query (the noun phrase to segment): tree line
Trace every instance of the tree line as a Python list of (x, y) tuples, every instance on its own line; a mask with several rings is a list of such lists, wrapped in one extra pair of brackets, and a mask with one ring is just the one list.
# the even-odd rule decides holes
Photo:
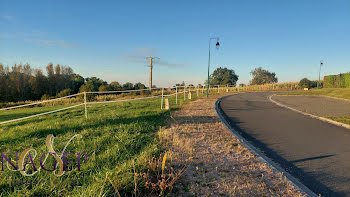
[[(33, 69), (29, 64), (21, 65), (21, 64), (10, 67), (0, 64), (0, 102), (14, 102), (32, 100), (48, 99), (56, 97), (62, 97), (80, 92), (101, 91), (110, 91), (129, 90), (146, 89), (147, 87), (140, 82), (135, 84), (128, 82), (124, 84), (115, 81), (110, 83), (98, 78), (94, 77), (85, 78), (80, 75), (73, 72), (72, 68), (58, 64), (55, 66), (51, 63), (46, 66), (46, 73), (44, 73), (42, 69)], [(231, 85), (236, 86), (239, 77), (234, 70), (220, 67), (215, 70), (210, 76), (210, 85)], [(269, 83), (275, 83), (278, 81), (274, 73), (263, 69), (260, 67), (250, 71), (253, 78), (250, 83), (252, 85), (259, 85)], [(180, 84), (175, 84), (179, 86), (185, 86), (185, 81)], [(194, 86), (191, 83), (190, 86)], [(240, 84), (241, 86), (245, 84)]]
[(68, 95), (86, 91), (107, 91), (126, 90), (145, 89), (146, 87), (144, 84), (140, 83), (133, 84), (129, 82), (122, 84), (115, 81), (107, 84), (107, 82), (95, 77), (87, 78), (83, 78), (81, 75), (74, 73), (72, 68), (58, 64), (55, 66), (51, 63), (46, 66), (46, 73), (44, 73), (42, 69), (34, 69), (28, 64), (20, 65), (15, 65), (11, 67), (0, 64), (0, 102), (14, 102), (32, 100), (48, 99), (50, 98), (66, 96)]
[[(236, 86), (237, 80), (238, 82), (239, 77), (235, 72), (234, 70), (226, 68), (218, 67), (220, 68), (216, 68), (210, 76), (209, 79), (210, 85), (231, 85)], [(278, 78), (277, 78), (275, 73), (264, 69), (260, 67), (253, 69), (250, 73), (253, 77), (249, 84), (251, 85), (261, 85), (265, 84), (276, 83), (278, 82)], [(239, 84), (239, 86), (245, 86), (245, 84)], [(206, 79), (205, 84), (207, 84), (208, 83)]]

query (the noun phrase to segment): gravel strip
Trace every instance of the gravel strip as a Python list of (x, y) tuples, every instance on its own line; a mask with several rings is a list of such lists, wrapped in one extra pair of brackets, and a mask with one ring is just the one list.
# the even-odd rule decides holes
[(282, 96), (276, 95), (271, 98), (280, 103), (298, 110), (304, 112), (319, 116), (328, 117), (350, 117), (350, 102), (348, 101), (319, 96)]
[(300, 192), (295, 189), (291, 182), (288, 181), (282, 173), (277, 173), (269, 166), (263, 163), (234, 137), (217, 118), (214, 108), (214, 103), (221, 96), (213, 96), (208, 99), (200, 99), (189, 104), (173, 114), (173, 120), (170, 127), (163, 134), (164, 138), (164, 142), (167, 147), (169, 156), (173, 165), (180, 170), (185, 164), (186, 159), (191, 158), (192, 162), (186, 171), (176, 183), (174, 190), (174, 196), (302, 196)]

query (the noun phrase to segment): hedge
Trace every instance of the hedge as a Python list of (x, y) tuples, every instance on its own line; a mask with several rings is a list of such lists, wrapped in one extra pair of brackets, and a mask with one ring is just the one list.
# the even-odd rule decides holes
[(329, 75), (324, 77), (324, 88), (350, 88), (350, 72), (348, 73), (341, 74), (335, 75)]

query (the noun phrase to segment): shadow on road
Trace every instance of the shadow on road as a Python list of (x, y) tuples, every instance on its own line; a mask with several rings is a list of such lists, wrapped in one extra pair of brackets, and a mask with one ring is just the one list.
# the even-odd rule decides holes
[[(346, 196), (346, 193), (342, 192), (335, 192), (314, 178), (315, 174), (310, 174), (297, 167), (293, 163), (311, 160), (321, 159), (328, 158), (335, 155), (324, 155), (316, 157), (311, 157), (293, 161), (288, 161), (281, 156), (277, 153), (269, 148), (266, 145), (247, 133), (244, 129), (237, 126), (243, 122), (233, 117), (228, 117), (222, 109), (219, 109), (224, 113), (222, 113), (224, 117), (230, 125), (237, 132), (251, 144), (255, 147), (266, 156), (283, 168), (287, 172), (296, 178), (306, 186), (317, 194), (321, 194), (323, 196)], [(318, 173), (316, 176), (320, 177), (324, 175)], [(234, 109), (227, 109), (230, 110), (236, 110)], [(251, 109), (244, 109), (247, 110), (253, 110)], [(263, 110), (262, 108), (258, 110)], [(238, 109), (241, 110), (243, 109)]]
[(314, 157), (312, 157), (296, 160), (290, 161), (291, 163), (295, 163), (307, 161), (313, 160), (322, 159), (330, 157), (335, 156), (334, 154), (330, 155), (326, 155)]

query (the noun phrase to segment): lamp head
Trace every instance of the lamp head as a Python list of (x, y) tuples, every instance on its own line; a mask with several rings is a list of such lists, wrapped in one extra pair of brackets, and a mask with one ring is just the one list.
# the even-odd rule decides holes
[(216, 49), (219, 49), (220, 45), (219, 41), (217, 41), (216, 45)]

